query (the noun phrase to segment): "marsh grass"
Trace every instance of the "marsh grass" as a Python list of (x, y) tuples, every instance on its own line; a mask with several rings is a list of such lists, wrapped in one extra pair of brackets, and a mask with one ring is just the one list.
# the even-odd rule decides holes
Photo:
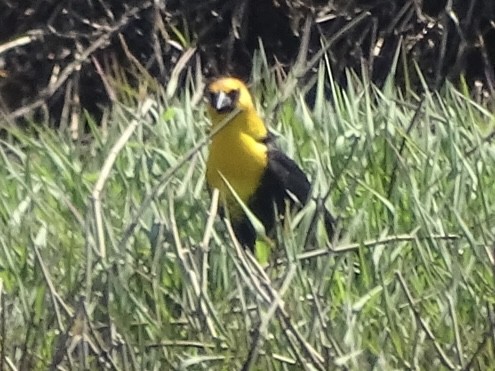
[[(85, 116), (92, 140), (74, 142), (66, 132), (8, 129), (0, 147), (0, 229), (1, 343), (3, 365), (12, 369), (97, 369), (105, 365), (111, 369), (312, 369), (486, 369), (494, 363), (493, 332), (494, 301), (493, 250), (495, 213), (494, 148), (491, 139), (495, 121), (491, 112), (471, 100), (467, 93), (447, 85), (442, 91), (418, 96), (398, 92), (390, 80), (381, 90), (349, 73), (346, 90), (336, 86), (324, 62), (309, 85), (283, 95), (260, 57), (254, 66), (253, 87), (261, 111), (279, 137), (278, 143), (313, 179), (315, 200), (322, 200), (343, 221), (342, 239), (329, 244), (317, 218), (315, 201), (277, 228), (277, 242), (268, 241), (272, 248), (269, 267), (264, 267), (234, 244), (230, 227), (214, 217), (215, 204), (211, 204), (204, 178), (208, 122), (199, 98), (201, 87), (190, 77), (185, 90), (170, 97), (164, 90), (149, 89), (147, 96), (123, 89), (124, 99), (112, 106), (105, 131)], [(314, 87), (314, 106), (306, 105), (303, 93)], [(316, 238), (306, 240), (307, 231), (316, 229)], [(282, 84), (290, 84), (291, 75)]]

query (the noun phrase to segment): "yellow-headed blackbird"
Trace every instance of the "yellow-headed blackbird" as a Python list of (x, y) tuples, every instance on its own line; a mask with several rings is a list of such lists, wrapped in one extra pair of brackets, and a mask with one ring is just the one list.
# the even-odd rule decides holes
[[(267, 233), (273, 230), (276, 217), (275, 209), (280, 216), (285, 213), (287, 203), (292, 207), (302, 206), (309, 200), (311, 187), (310, 182), (296, 163), (279, 150), (274, 147), (272, 139), (265, 124), (256, 111), (251, 95), (244, 83), (238, 79), (230, 77), (222, 77), (208, 84), (206, 92), (208, 103), (208, 112), (211, 119), (213, 128), (225, 122), (229, 115), (234, 117), (222, 129), (213, 136), (209, 149), (206, 174), (208, 186), (219, 190), (223, 208), (228, 208), (234, 232), (240, 243), (245, 247), (253, 250), (256, 242), (256, 230), (226, 184), (225, 179), (241, 200), (263, 224)], [(328, 235), (332, 238), (334, 226), (334, 220), (329, 212), (325, 210), (325, 222)]]

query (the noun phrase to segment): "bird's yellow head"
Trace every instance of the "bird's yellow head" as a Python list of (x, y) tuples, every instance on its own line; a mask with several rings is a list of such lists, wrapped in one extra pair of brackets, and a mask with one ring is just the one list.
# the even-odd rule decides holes
[(255, 109), (252, 97), (245, 84), (239, 79), (231, 77), (222, 77), (209, 83), (206, 90), (206, 97), (208, 101), (208, 112), (213, 121), (213, 125), (221, 121), (225, 117), (236, 109), (241, 112), (246, 111), (255, 111)]

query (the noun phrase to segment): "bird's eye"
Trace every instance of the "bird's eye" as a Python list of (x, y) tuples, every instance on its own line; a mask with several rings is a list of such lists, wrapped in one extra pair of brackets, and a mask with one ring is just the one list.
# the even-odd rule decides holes
[(217, 95), (213, 92), (209, 90), (205, 93), (205, 95), (206, 99), (211, 103), (215, 101), (215, 96)]
[(239, 98), (240, 92), (238, 89), (236, 89), (231, 91), (228, 94), (229, 98), (230, 98), (232, 103), (236, 104)]

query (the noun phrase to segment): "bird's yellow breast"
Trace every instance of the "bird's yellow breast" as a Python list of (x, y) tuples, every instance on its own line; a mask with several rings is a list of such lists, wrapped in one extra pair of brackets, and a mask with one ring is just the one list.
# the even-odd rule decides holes
[(268, 163), (267, 148), (265, 144), (257, 140), (249, 133), (242, 129), (242, 123), (246, 122), (243, 112), (236, 117), (213, 137), (207, 162), (207, 171), (206, 173), (207, 181), (210, 187), (219, 189), (221, 198), (225, 199), (229, 205), (236, 203), (230, 191), (223, 178), (229, 183), (243, 202), (247, 203), (253, 194), (256, 192)]

